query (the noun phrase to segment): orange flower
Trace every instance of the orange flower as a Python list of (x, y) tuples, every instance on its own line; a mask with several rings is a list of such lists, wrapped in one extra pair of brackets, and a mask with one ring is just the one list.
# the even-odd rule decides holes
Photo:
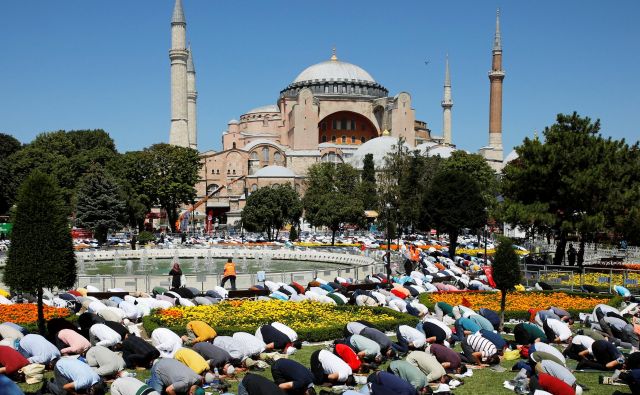
[[(37, 308), (37, 304), (15, 304), (11, 305), (0, 305), (0, 322), (12, 322), (18, 324), (27, 324), (36, 322), (38, 318)], [(54, 318), (64, 318), (70, 316), (70, 310), (65, 308), (49, 307), (51, 306), (43, 306), (44, 314), (44, 319), (47, 320)]]

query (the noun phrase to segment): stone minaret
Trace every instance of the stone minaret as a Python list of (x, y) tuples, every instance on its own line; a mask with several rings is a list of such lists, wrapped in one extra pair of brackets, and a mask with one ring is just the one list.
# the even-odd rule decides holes
[(505, 72), (502, 68), (502, 47), (499, 21), (500, 13), (498, 8), (496, 16), (496, 28), (493, 48), (492, 53), (492, 68), (488, 75), (490, 80), (490, 108), (489, 131), (489, 146), (495, 151), (499, 151), (500, 160), (502, 160), (502, 92), (503, 80), (505, 76)]
[(188, 52), (187, 69), (187, 102), (188, 126), (189, 146), (192, 148), (197, 150), (197, 108), (196, 104), (197, 100), (197, 95), (195, 78), (196, 78), (191, 47), (189, 46)]
[(445, 70), (444, 93), (443, 99), (441, 103), (443, 110), (443, 131), (444, 143), (448, 145), (452, 145), (451, 126), (451, 111), (453, 104), (451, 92), (451, 85), (450, 76), (448, 54), (446, 58)]
[(171, 23), (171, 49), (169, 53), (171, 64), (171, 123), (169, 144), (186, 147), (190, 147), (188, 126), (187, 93), (187, 69), (188, 51), (186, 47), (186, 23), (181, 0), (176, 0)]

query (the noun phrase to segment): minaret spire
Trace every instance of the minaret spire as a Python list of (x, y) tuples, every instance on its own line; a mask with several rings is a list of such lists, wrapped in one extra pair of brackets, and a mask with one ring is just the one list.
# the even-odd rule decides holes
[(171, 67), (171, 123), (169, 144), (187, 147), (191, 145), (189, 141), (188, 116), (187, 91), (187, 64), (189, 56), (189, 52), (186, 46), (186, 21), (183, 10), (181, 0), (176, 0), (171, 21), (171, 48), (169, 52)]
[(336, 53), (336, 48), (334, 45), (332, 48), (332, 55), (330, 59), (330, 60), (335, 61), (339, 60), (338, 59)]
[(451, 114), (451, 110), (453, 105), (451, 88), (451, 84), (449, 66), (449, 59), (447, 53), (445, 64), (445, 73), (444, 88), (443, 99), (441, 105), (443, 109), (443, 133), (444, 143), (448, 145), (452, 145)]
[(502, 46), (500, 28), (500, 9), (498, 8), (496, 12), (496, 26), (494, 39), (494, 43), (493, 50), (496, 51), (500, 51), (502, 50)]
[(190, 44), (188, 49), (187, 70), (187, 104), (188, 124), (189, 146), (194, 149), (197, 149), (197, 106), (196, 108), (198, 94), (196, 88), (196, 74), (193, 59), (193, 54)]

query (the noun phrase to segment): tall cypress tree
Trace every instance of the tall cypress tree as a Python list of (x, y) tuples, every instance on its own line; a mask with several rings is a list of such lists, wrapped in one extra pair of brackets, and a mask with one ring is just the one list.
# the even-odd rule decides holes
[(361, 180), (359, 186), (359, 191), (365, 210), (374, 210), (378, 209), (377, 193), (377, 189), (375, 171), (375, 166), (373, 156), (371, 153), (365, 155), (363, 162), (363, 167), (361, 175)]
[(496, 284), (496, 288), (500, 290), (501, 294), (500, 327), (502, 329), (504, 322), (504, 312), (506, 304), (506, 297), (508, 292), (514, 289), (521, 279), (521, 273), (519, 263), (520, 259), (513, 248), (513, 243), (511, 239), (502, 237), (500, 240), (494, 256), (494, 261), (492, 265), (493, 269), (493, 278)]
[(68, 213), (61, 190), (51, 176), (34, 170), (28, 177), (19, 189), (14, 225), (3, 280), (13, 291), (36, 293), (38, 302), (38, 326), (41, 333), (45, 332), (45, 325), (43, 309), (43, 288), (67, 288), (74, 285), (76, 277), (76, 264), (71, 235), (67, 219)]

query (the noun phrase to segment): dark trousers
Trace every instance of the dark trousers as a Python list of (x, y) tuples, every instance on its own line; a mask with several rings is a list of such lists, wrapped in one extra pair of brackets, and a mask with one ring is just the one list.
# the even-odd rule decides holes
[(392, 346), (395, 350), (396, 352), (401, 353), (407, 353), (409, 350), (409, 346), (408, 342), (405, 337), (403, 337), (398, 327), (396, 331), (397, 343), (393, 343)]
[(557, 337), (555, 333), (548, 325), (546, 320), (544, 321), (543, 322), (543, 329), (549, 343), (552, 344), (556, 338)]
[(463, 362), (470, 363), (474, 363), (473, 353), (474, 351), (472, 347), (467, 343), (467, 339), (465, 338), (464, 338), (461, 343), (461, 347), (463, 351), (463, 356), (465, 357), (466, 361)]
[(152, 361), (160, 357), (160, 354), (158, 350), (154, 350), (144, 354), (133, 354), (123, 355), (127, 368), (145, 367), (146, 368), (150, 367)]
[(584, 347), (580, 345), (571, 343), (563, 352), (563, 355), (568, 358), (579, 361), (583, 358), (578, 354), (586, 349)]
[(632, 375), (626, 372), (624, 372), (620, 374), (619, 378), (628, 385), (633, 395), (640, 395), (640, 383), (636, 382)]
[(48, 389), (52, 394), (57, 395), (67, 395), (67, 391), (62, 387), (66, 384), (70, 383), (71, 381), (62, 375), (56, 367), (54, 370), (54, 376), (53, 380), (48, 383)]
[(311, 356), (310, 361), (310, 369), (312, 373), (313, 377), (313, 383), (316, 385), (320, 385), (324, 383), (326, 376), (322, 364), (319, 360), (319, 356), (320, 350), (316, 350)]
[(221, 287), (225, 288), (224, 287), (227, 281), (230, 280), (231, 284), (231, 288), (232, 290), (236, 290), (236, 276), (234, 275), (230, 275), (232, 276), (227, 276), (223, 277), (221, 284)]

